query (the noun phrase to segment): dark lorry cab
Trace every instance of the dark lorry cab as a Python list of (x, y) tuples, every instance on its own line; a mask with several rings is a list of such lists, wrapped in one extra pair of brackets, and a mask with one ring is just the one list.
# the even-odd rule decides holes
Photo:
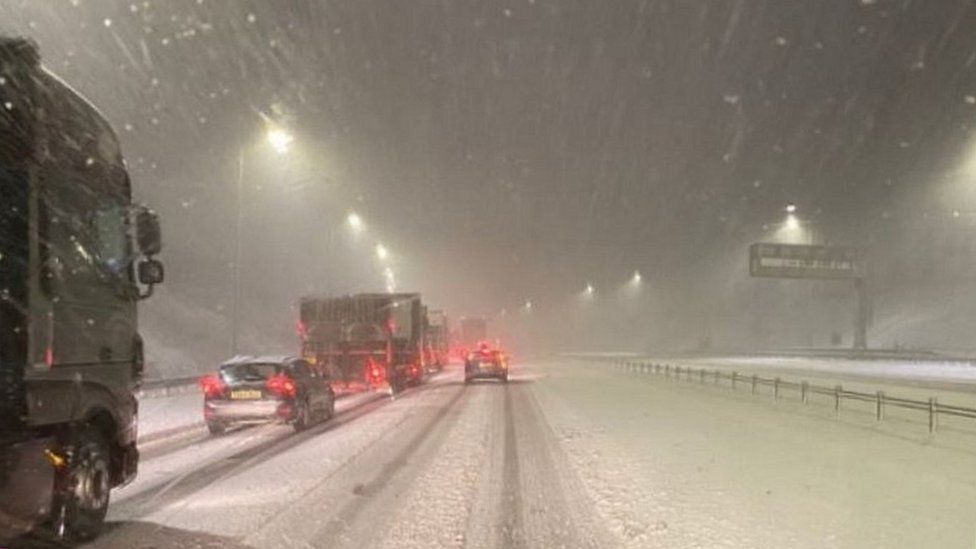
[(134, 393), (143, 375), (143, 351), (137, 323), (136, 302), (151, 293), (152, 284), (162, 281), (162, 266), (150, 257), (160, 251), (159, 227), (154, 212), (132, 205), (130, 182), (115, 133), (100, 113), (76, 92), (40, 66), (37, 50), (27, 41), (0, 37), (0, 228), (0, 540), (41, 523), (50, 524), (59, 537), (75, 540), (92, 538), (99, 531), (108, 503), (108, 491), (134, 478), (139, 457), (136, 446), (138, 407)]

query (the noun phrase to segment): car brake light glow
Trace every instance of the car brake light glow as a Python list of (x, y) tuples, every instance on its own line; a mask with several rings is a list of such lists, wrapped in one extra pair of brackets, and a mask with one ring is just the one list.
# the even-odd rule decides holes
[(384, 369), (381, 364), (372, 358), (367, 358), (367, 373), (372, 382), (376, 383), (378, 382), (382, 382), (384, 378)]
[(272, 393), (276, 395), (288, 398), (292, 398), (296, 396), (297, 392), (297, 388), (294, 381), (289, 377), (283, 374), (276, 374), (267, 379), (266, 385), (267, 389)]
[(202, 377), (200, 380), (200, 385), (206, 397), (214, 398), (222, 396), (226, 388), (226, 385), (218, 375), (212, 374)]

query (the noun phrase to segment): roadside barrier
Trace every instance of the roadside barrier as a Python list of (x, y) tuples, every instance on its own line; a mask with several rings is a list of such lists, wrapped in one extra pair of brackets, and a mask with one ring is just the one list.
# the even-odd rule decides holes
[(876, 422), (884, 421), (885, 410), (890, 407), (917, 410), (927, 414), (929, 433), (937, 432), (939, 416), (951, 416), (976, 419), (976, 409), (954, 405), (940, 404), (935, 396), (925, 400), (917, 400), (888, 395), (880, 390), (873, 393), (847, 390), (842, 385), (828, 386), (813, 384), (806, 381), (788, 381), (778, 377), (770, 378), (754, 375), (743, 375), (735, 371), (710, 370), (677, 365), (648, 362), (620, 361), (616, 364), (621, 371), (637, 374), (654, 375), (701, 384), (726, 385), (734, 391), (747, 388), (753, 395), (759, 394), (762, 387), (769, 387), (774, 401), (784, 397), (784, 392), (792, 392), (804, 404), (808, 404), (811, 395), (822, 395), (831, 399), (835, 414), (841, 414), (843, 401), (860, 401), (874, 404)]
[(175, 395), (199, 390), (198, 384), (200, 375), (166, 379), (146, 380), (140, 386), (138, 392), (139, 396), (145, 398), (151, 398)]

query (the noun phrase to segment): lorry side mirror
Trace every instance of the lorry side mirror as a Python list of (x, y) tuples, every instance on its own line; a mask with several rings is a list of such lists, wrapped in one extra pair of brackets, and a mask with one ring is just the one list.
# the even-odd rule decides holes
[(148, 259), (139, 262), (137, 267), (138, 275), (138, 279), (141, 284), (149, 285), (161, 284), (164, 280), (164, 269), (163, 265), (160, 261), (153, 259)]
[[(139, 207), (135, 214), (135, 236), (136, 242), (139, 252), (147, 256), (152, 256), (157, 254), (161, 251), (162, 243), (160, 226), (158, 216), (154, 211), (144, 207)], [(142, 273), (140, 264), (140, 279)], [(159, 271), (162, 275), (161, 265)]]

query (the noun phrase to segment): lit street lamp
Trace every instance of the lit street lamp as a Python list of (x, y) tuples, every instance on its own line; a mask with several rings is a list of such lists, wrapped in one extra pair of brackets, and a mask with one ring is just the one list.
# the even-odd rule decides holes
[(380, 260), (384, 260), (388, 259), (389, 255), (389, 251), (382, 243), (378, 243), (375, 247), (375, 251), (377, 256)]
[(641, 283), (642, 279), (642, 277), (639, 271), (635, 269), (633, 276), (631, 280), (633, 284), (637, 285)]
[(287, 153), (294, 139), (292, 135), (283, 129), (277, 127), (273, 127), (268, 130), (266, 137), (269, 143), (275, 151), (281, 154)]
[(386, 288), (388, 293), (394, 293), (396, 289), (396, 285), (395, 276), (393, 270), (389, 267), (384, 268), (384, 275), (386, 284)]
[(347, 223), (354, 232), (358, 233), (362, 231), (364, 227), (364, 224), (360, 216), (354, 212), (350, 212), (347, 217)]
[(786, 219), (785, 226), (787, 230), (794, 231), (798, 230), (800, 228), (800, 224), (798, 219), (793, 213), (789, 213)]

